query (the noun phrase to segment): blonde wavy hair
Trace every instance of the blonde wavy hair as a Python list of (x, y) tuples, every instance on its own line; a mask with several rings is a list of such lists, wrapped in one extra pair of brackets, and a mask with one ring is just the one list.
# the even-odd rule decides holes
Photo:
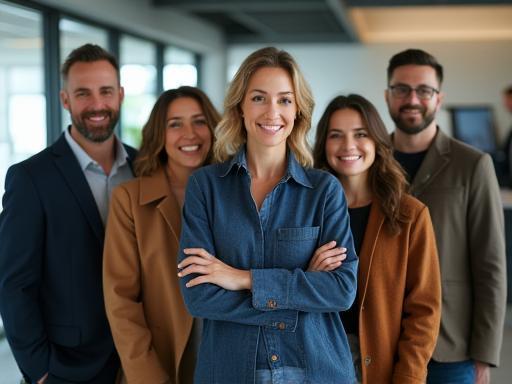
[(224, 114), (215, 131), (216, 140), (213, 149), (214, 162), (222, 162), (228, 160), (246, 143), (247, 135), (244, 125), (241, 110), (241, 104), (245, 96), (251, 76), (260, 68), (269, 67), (282, 68), (288, 72), (292, 80), (297, 108), (297, 114), (292, 131), (287, 140), (288, 146), (302, 166), (313, 167), (313, 159), (311, 147), (307, 140), (307, 134), (310, 129), (314, 102), (311, 90), (294, 59), (288, 52), (272, 47), (267, 47), (257, 50), (248, 56), (241, 65), (230, 84), (224, 102)]

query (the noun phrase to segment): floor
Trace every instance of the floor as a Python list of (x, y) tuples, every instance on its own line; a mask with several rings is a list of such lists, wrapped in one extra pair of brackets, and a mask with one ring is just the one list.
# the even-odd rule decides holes
[[(499, 368), (494, 368), (491, 372), (492, 384), (508, 384), (511, 382), (512, 374), (512, 307), (510, 304), (507, 310), (507, 318), (504, 333), (504, 339), (501, 357), (501, 364)], [(20, 376), (15, 362), (5, 339), (0, 340), (0, 384), (19, 384)]]

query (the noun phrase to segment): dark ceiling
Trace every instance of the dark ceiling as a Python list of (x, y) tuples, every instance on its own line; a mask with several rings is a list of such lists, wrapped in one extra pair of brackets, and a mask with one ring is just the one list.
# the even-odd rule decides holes
[(489, 0), (485, 1), (471, 0), (323, 0), (153, 0), (153, 6), (177, 10), (191, 14), (217, 26), (224, 31), (227, 43), (257, 43), (326, 42), (353, 42), (358, 41), (357, 35), (349, 17), (349, 11), (351, 7), (435, 6), (456, 5), (489, 5), (512, 4), (512, 0)]

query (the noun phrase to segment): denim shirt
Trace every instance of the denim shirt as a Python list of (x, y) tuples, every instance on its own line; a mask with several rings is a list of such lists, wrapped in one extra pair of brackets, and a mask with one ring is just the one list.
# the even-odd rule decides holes
[[(185, 302), (192, 316), (204, 318), (203, 334), (195, 374), (195, 383), (215, 384), (254, 383), (256, 369), (270, 369), (277, 379), (284, 366), (298, 368), (304, 371), (304, 383), (335, 384), (354, 382), (354, 372), (347, 340), (338, 311), (349, 309), (356, 295), (357, 259), (354, 249), (344, 193), (338, 180), (326, 172), (302, 168), (289, 150), (286, 174), (265, 199), (259, 212), (250, 192), (251, 180), (243, 147), (230, 161), (201, 168), (189, 178), (184, 206), (179, 261), (185, 258), (182, 248), (201, 247), (234, 268), (252, 271), (252, 290), (230, 291), (213, 284), (203, 284), (190, 288), (184, 286), (194, 275), (181, 278), (180, 285)], [(347, 258), (339, 268), (330, 272), (306, 272), (307, 266), (316, 248), (332, 240), (348, 249)]]

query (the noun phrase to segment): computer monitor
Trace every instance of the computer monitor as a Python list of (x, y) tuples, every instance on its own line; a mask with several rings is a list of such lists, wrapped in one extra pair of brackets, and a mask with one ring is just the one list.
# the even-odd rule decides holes
[(496, 135), (493, 112), (492, 106), (452, 106), (448, 108), (451, 115), (452, 124), (454, 137), (479, 149), (490, 154), (494, 154), (497, 150)]

